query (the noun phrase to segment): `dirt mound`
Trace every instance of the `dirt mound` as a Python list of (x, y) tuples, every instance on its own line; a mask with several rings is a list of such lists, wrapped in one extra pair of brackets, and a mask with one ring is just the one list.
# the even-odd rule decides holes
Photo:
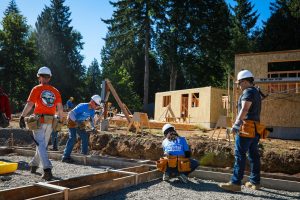
[[(147, 133), (137, 134), (128, 134), (113, 132), (103, 132), (96, 134), (91, 134), (89, 138), (90, 154), (118, 156), (128, 158), (141, 159), (158, 160), (163, 155), (163, 151), (161, 145), (163, 138), (162, 136)], [(290, 174), (295, 174), (300, 173), (300, 141), (267, 140), (261, 142), (259, 147), (261, 156), (261, 169), (266, 172), (278, 172)], [(192, 153), (192, 157), (200, 161), (201, 166), (222, 167), (232, 167), (234, 162), (234, 148), (233, 143), (230, 144), (226, 141), (211, 141), (208, 137), (194, 136), (187, 137)], [(14, 144), (17, 146), (35, 146), (27, 131), (19, 129), (0, 129), (0, 145), (9, 145), (12, 132), (14, 136)], [(61, 135), (59, 144), (64, 145), (68, 137), (68, 132), (63, 132)], [(74, 151), (80, 152), (80, 141), (78, 140), (74, 148)], [(60, 149), (64, 148), (62, 145)], [(247, 167), (249, 170), (249, 163)]]

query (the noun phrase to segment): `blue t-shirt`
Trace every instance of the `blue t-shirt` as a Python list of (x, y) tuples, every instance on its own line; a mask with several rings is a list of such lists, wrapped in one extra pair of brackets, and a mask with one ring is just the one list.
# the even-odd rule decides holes
[(71, 102), (73, 101), (68, 100), (66, 104), (68, 109), (72, 109), (74, 106), (75, 105)]
[(246, 116), (245, 115), (245, 120), (249, 120), (260, 121), (261, 105), (261, 96), (258, 90), (254, 87), (250, 87), (246, 89), (245, 89), (239, 99), (238, 104), (238, 111), (239, 113), (242, 107), (242, 101), (247, 101), (252, 102), (252, 103)]
[(81, 122), (84, 121), (90, 117), (92, 119), (93, 119), (95, 114), (95, 110), (93, 109), (89, 109), (89, 104), (87, 103), (81, 103), (79, 104), (71, 111), (74, 112), (75, 116), (77, 122)]
[(164, 153), (169, 155), (178, 156), (183, 156), (186, 154), (183, 152), (188, 151), (189, 151), (189, 147), (185, 138), (183, 137), (177, 137), (176, 139), (171, 141), (166, 138), (163, 142), (162, 144)]

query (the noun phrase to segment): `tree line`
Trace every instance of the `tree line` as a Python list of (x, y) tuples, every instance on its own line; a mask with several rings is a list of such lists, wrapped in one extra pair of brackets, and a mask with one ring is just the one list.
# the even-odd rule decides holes
[(225, 87), (227, 74), (232, 74), (234, 67), (234, 54), (242, 53), (296, 49), (300, 49), (300, 19), (299, 0), (275, 0), (270, 3), (271, 15), (260, 28), (256, 26), (259, 14), (250, 0), (236, 0), (236, 5), (232, 7), (226, 4), (226, 0), (187, 0), (183, 1), (171, 0), (121, 0), (110, 2), (114, 9), (111, 19), (101, 19), (107, 24), (108, 30), (105, 39), (105, 45), (101, 51), (101, 64), (96, 59), (87, 67), (82, 64), (83, 58), (80, 52), (83, 48), (82, 35), (71, 26), (71, 12), (64, 0), (51, 0), (50, 5), (45, 7), (38, 16), (35, 27), (30, 27), (26, 22), (26, 18), (19, 10), (14, 0), (11, 0), (5, 11), (0, 32), (0, 83), (9, 95), (16, 111), (20, 110), (25, 101), (30, 90), (37, 82), (35, 78), (37, 69), (44, 65), (49, 66), (53, 72), (52, 84), (60, 90), (64, 100), (73, 95), (78, 102), (88, 100), (92, 94), (100, 93), (101, 80), (108, 77), (112, 82), (122, 100), (130, 109), (147, 111), (147, 104), (154, 102), (156, 92), (206, 86)]

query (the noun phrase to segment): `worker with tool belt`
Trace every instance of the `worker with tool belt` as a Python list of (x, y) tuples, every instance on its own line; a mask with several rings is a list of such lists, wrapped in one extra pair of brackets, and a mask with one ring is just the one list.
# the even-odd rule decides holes
[(232, 178), (230, 182), (220, 185), (220, 187), (226, 190), (231, 191), (241, 191), (241, 186), (245, 168), (246, 162), (246, 154), (248, 151), (248, 156), (250, 163), (251, 172), (250, 175), (249, 182), (246, 182), (245, 186), (256, 190), (260, 188), (260, 157), (258, 147), (258, 143), (261, 138), (265, 138), (267, 134), (266, 127), (260, 123), (261, 104), (262, 98), (260, 93), (254, 85), (254, 77), (252, 73), (248, 70), (243, 70), (238, 73), (237, 78), (237, 83), (242, 93), (238, 101), (238, 114), (235, 122), (231, 130), (232, 133), (235, 134), (235, 161)]
[(191, 154), (189, 147), (185, 138), (178, 135), (175, 129), (175, 127), (170, 124), (165, 124), (162, 129), (162, 131), (165, 137), (162, 144), (165, 157), (157, 161), (157, 169), (165, 173), (163, 175), (163, 180), (166, 181), (170, 180), (170, 177), (174, 176), (178, 176), (178, 177), (182, 182), (187, 183), (188, 181), (188, 174), (195, 170), (199, 165), (198, 161), (190, 158)]
[(33, 112), (34, 116), (29, 119), (35, 119), (29, 122), (37, 124), (36, 125), (33, 131), (33, 137), (37, 145), (35, 155), (29, 164), (31, 167), (31, 173), (35, 173), (38, 168), (40, 161), (44, 171), (42, 178), (48, 181), (52, 179), (53, 176), (51, 171), (52, 165), (48, 157), (47, 148), (48, 142), (53, 129), (54, 116), (57, 108), (58, 116), (58, 123), (61, 123), (63, 108), (62, 103), (61, 96), (58, 90), (49, 84), (49, 82), (52, 76), (51, 70), (47, 67), (44, 66), (39, 69), (37, 75), (40, 84), (36, 86), (32, 89), (25, 106), (21, 115), (19, 124), (20, 128), (26, 128), (25, 118), (29, 113), (34, 105), (35, 107)]
[(92, 132), (95, 132), (94, 122), (95, 110), (99, 110), (101, 103), (101, 97), (98, 95), (93, 95), (89, 103), (81, 103), (68, 113), (67, 122), (68, 120), (67, 125), (69, 129), (69, 137), (63, 154), (62, 161), (62, 162), (66, 162), (70, 163), (73, 162), (73, 161), (70, 156), (73, 148), (76, 141), (76, 133), (80, 136), (81, 140), (81, 153), (85, 155), (87, 155), (88, 151), (88, 135), (86, 131), (85, 120), (90, 119), (91, 126), (92, 128)]

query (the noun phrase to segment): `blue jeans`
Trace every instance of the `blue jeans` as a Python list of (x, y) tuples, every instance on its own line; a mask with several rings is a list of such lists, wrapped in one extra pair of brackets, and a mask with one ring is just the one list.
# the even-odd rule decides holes
[(69, 128), (69, 136), (63, 155), (63, 159), (71, 158), (70, 157), (71, 153), (76, 141), (76, 133), (78, 134), (81, 139), (81, 153), (85, 155), (87, 155), (88, 151), (88, 135), (85, 130), (81, 130), (76, 128)]
[(256, 134), (255, 138), (250, 138), (240, 137), (239, 134), (236, 134), (235, 145), (235, 162), (233, 171), (233, 175), (230, 181), (234, 184), (241, 185), (244, 173), (246, 162), (246, 154), (248, 150), (248, 158), (250, 162), (251, 173), (250, 176), (249, 181), (254, 184), (260, 184), (260, 157), (258, 149), (258, 143), (260, 138), (260, 134)]
[(53, 149), (57, 149), (58, 147), (58, 132), (52, 131), (51, 136), (51, 141), (53, 148)]
[[(199, 166), (199, 162), (197, 160), (191, 159), (190, 158), (191, 166), (191, 171), (189, 172), (181, 172), (187, 176), (192, 172)], [(177, 167), (173, 168), (171, 168), (167, 166), (166, 172), (165, 173), (169, 175), (172, 175), (177, 176), (181, 173), (177, 171), (179, 170), (178, 169)]]

